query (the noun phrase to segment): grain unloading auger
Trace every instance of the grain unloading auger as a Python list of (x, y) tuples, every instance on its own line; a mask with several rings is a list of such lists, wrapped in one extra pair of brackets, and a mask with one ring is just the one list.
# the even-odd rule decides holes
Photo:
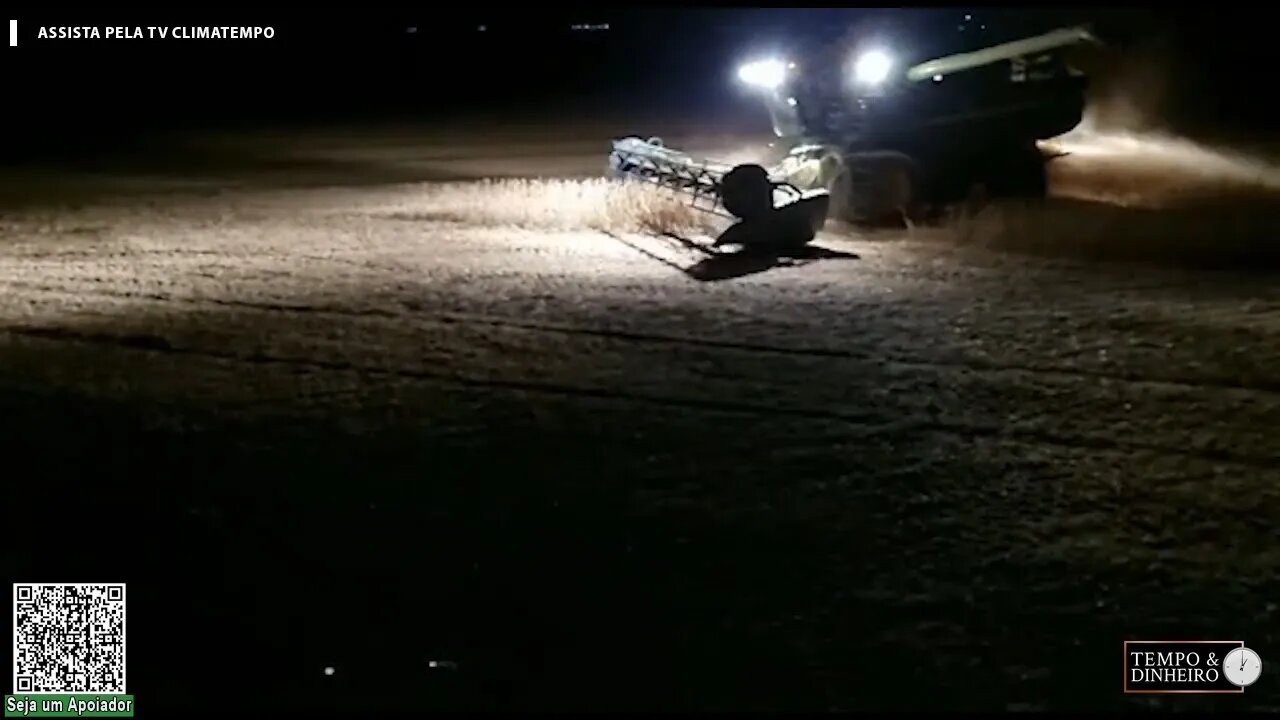
[[(975, 43), (968, 13), (957, 37), (955, 21), (940, 15), (950, 30), (934, 28), (907, 42), (918, 53), (913, 64), (902, 63), (885, 45), (863, 43), (855, 53), (838, 46), (800, 47), (784, 56), (762, 59), (740, 67), (739, 79), (762, 97), (787, 154), (777, 166), (733, 165), (697, 158), (663, 145), (660, 140), (629, 137), (614, 141), (609, 162), (615, 174), (644, 180), (691, 196), (694, 207), (744, 220), (772, 216), (771, 211), (799, 205), (824, 211), (819, 227), (828, 215), (859, 224), (899, 221), (971, 196), (1040, 196), (1046, 192), (1045, 160), (1037, 144), (1073, 129), (1083, 117), (1087, 78), (1070, 62), (1068, 50), (1099, 42), (1085, 27), (1068, 27), (994, 44)], [(951, 48), (953, 55), (919, 55), (926, 38)]]

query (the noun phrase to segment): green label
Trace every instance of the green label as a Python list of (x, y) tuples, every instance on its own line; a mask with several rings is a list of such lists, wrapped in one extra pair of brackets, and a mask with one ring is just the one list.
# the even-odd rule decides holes
[(5, 696), (4, 715), (10, 717), (133, 717), (135, 713), (134, 708), (134, 695), (94, 694), (10, 694)]

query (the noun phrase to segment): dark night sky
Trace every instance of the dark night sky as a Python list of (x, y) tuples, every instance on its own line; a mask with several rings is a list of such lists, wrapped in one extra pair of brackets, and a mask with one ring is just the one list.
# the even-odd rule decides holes
[[(472, 7), (441, 19), (427, 9), (382, 12), (375, 18), (296, 10), (227, 11), (206, 15), (110, 12), (54, 16), (19, 15), (24, 37), (20, 48), (6, 48), (5, 65), (14, 69), (10, 94), (21, 114), (10, 119), (34, 132), (89, 127), (104, 138), (117, 128), (389, 116), (414, 117), (497, 114), (531, 117), (607, 112), (617, 116), (675, 113), (730, 117), (747, 111), (749, 101), (731, 81), (734, 64), (750, 48), (846, 26), (866, 11), (854, 9), (600, 9), (584, 11)], [(1178, 113), (1216, 116), (1234, 122), (1264, 126), (1274, 121), (1265, 59), (1269, 41), (1259, 23), (1242, 10), (1200, 14), (1178, 11), (1087, 9), (988, 10), (958, 7), (932, 11), (951, 14), (968, 11), (1046, 23), (1091, 19), (1120, 43), (1162, 34), (1173, 39)], [(278, 35), (270, 41), (68, 41), (37, 43), (33, 37), (38, 25), (273, 25)], [(607, 32), (572, 32), (570, 23), (610, 23)]]

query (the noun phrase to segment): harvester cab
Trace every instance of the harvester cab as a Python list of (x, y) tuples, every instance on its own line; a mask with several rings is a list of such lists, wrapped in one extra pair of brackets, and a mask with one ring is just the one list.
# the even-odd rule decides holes
[[(991, 33), (975, 44), (973, 32), (949, 44), (964, 51), (932, 57), (928, 52), (946, 44), (934, 32), (932, 44), (871, 35), (796, 48), (786, 55), (753, 59), (739, 67), (737, 79), (758, 95), (768, 111), (782, 157), (764, 172), (776, 190), (776, 208), (816, 193), (826, 194), (825, 215), (862, 225), (901, 220), (967, 197), (978, 187), (989, 196), (1044, 195), (1045, 163), (1036, 142), (1059, 136), (1076, 126), (1083, 116), (1087, 78), (1071, 64), (1069, 54), (1075, 47), (1099, 42), (1086, 27), (1074, 25), (988, 44)], [(636, 137), (615, 142), (610, 164), (618, 174), (641, 177), (674, 190), (692, 193), (702, 208), (727, 210), (733, 217), (744, 218), (725, 199), (721, 181), (732, 168), (724, 164), (700, 160)]]

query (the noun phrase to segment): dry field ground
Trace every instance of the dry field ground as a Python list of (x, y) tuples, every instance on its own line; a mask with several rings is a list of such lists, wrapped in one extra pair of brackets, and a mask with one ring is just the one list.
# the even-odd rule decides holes
[[(448, 708), (695, 708), (1280, 709), (1280, 689), (1270, 672), (1243, 697), (1121, 695), (1121, 641), (1127, 638), (1242, 638), (1266, 660), (1280, 655), (1280, 294), (1262, 176), (1231, 180), (1250, 203), (1205, 209), (1169, 192), (1145, 204), (1130, 191), (1153, 182), (1110, 154), (1091, 177), (1086, 152), (1054, 167), (1064, 199), (1036, 209), (1010, 204), (948, 227), (864, 235), (833, 227), (816, 242), (829, 253), (774, 263), (706, 257), (658, 230), (695, 238), (719, 227), (663, 197), (598, 181), (609, 135), (543, 141), (537, 127), (494, 139), (409, 129), (196, 140), (118, 165), (10, 170), (0, 181), (0, 435), (8, 460), (4, 560), (16, 578), (129, 581), (130, 688), (142, 705), (180, 707), (192, 692), (242, 688), (267, 705)], [(1223, 187), (1223, 177), (1186, 175), (1168, 188)], [(721, 155), (741, 152), (733, 138), (694, 142)]]

